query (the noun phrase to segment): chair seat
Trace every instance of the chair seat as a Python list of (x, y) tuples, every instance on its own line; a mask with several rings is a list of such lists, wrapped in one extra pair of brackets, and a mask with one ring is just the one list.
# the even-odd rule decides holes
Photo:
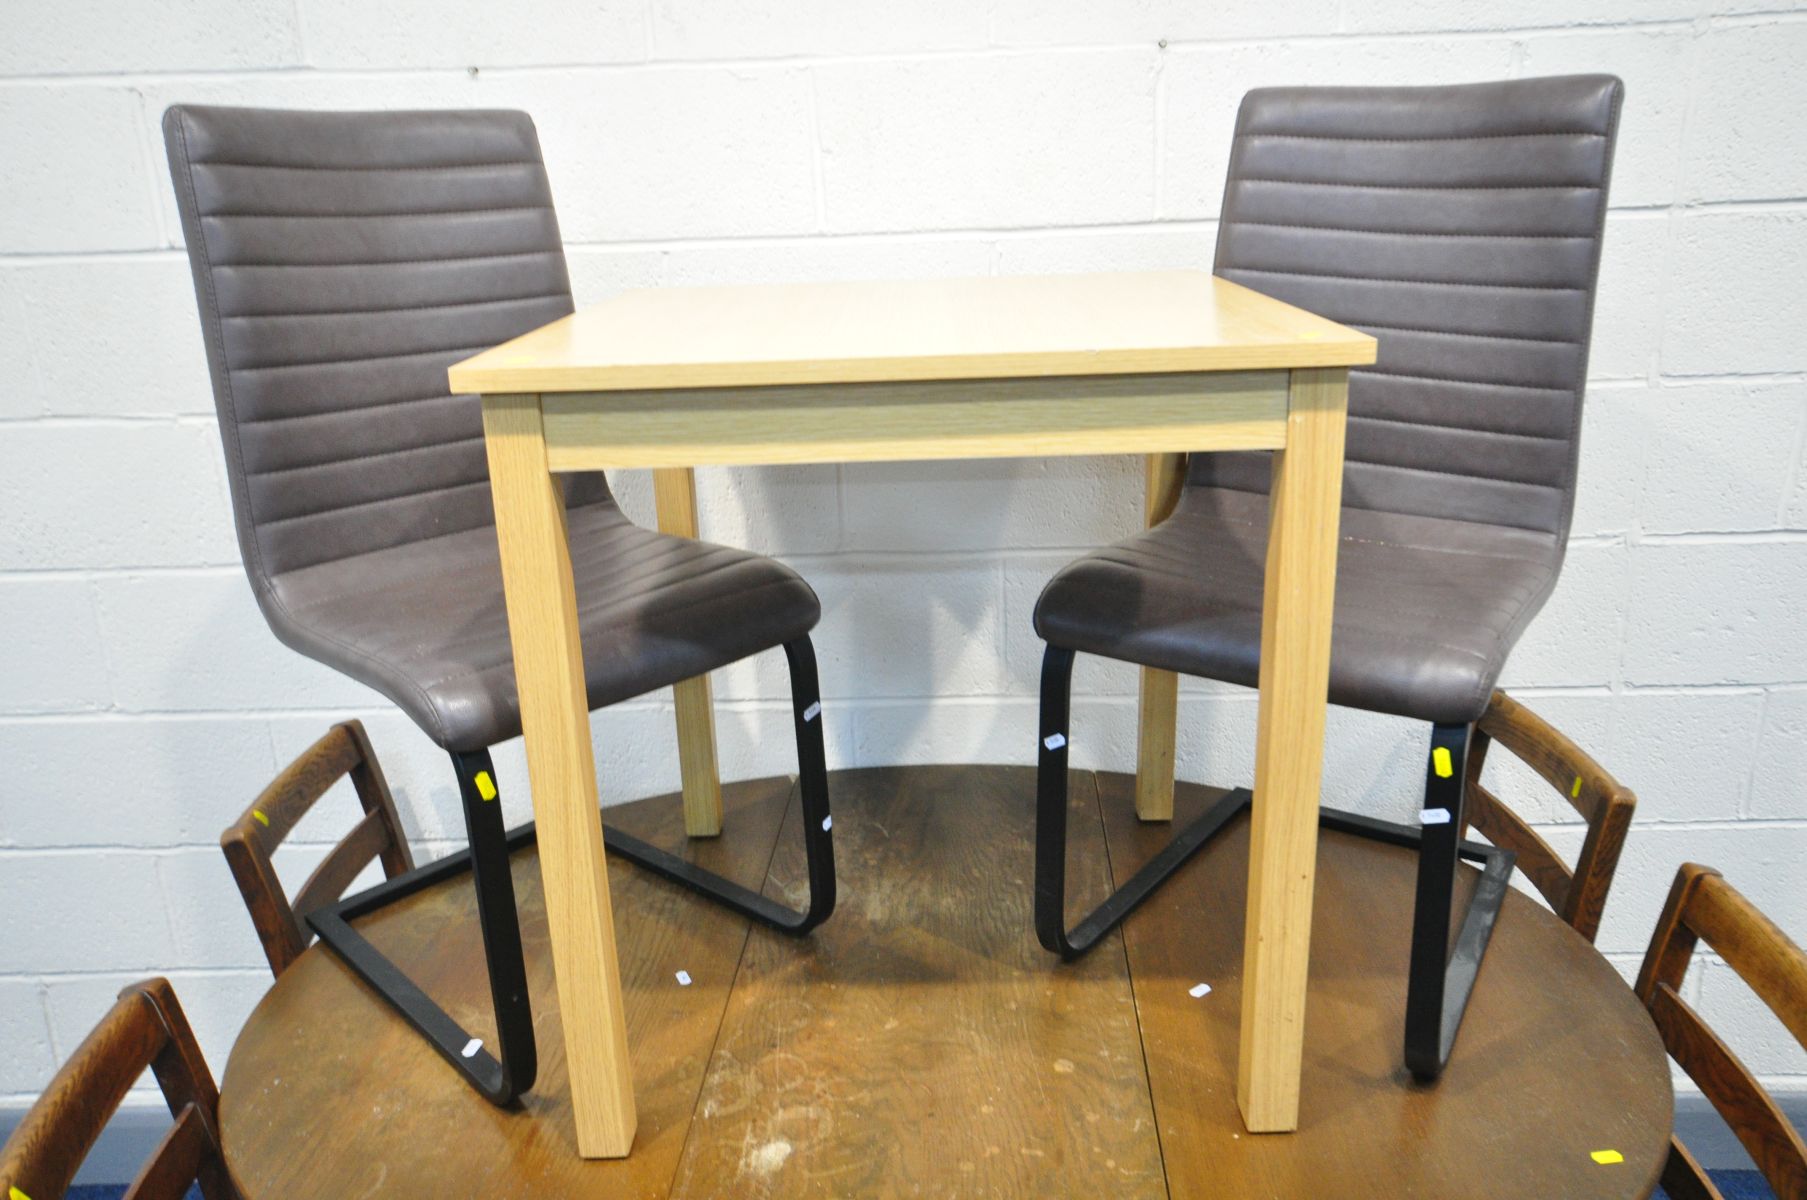
[[(475, 751), (511, 738), (522, 731), (495, 531), (484, 527), (277, 575), (265, 613), (281, 639), (297, 650), (358, 679), (392, 699), (447, 751)], [(640, 528), (609, 502), (569, 510), (568, 525), (590, 709), (595, 709), (698, 675), (799, 637), (814, 627), (820, 615), (819, 601), (807, 583), (785, 566), (763, 556)]]
[[(1550, 533), (1348, 508), (1342, 513), (1329, 692), (1331, 703), (1440, 723), (1468, 723), (1482, 716), (1507, 655), (1556, 583), (1563, 545)], [(1044, 640), (1064, 648), (1251, 687), (1257, 685), (1267, 528), (1267, 495), (1224, 488), (1188, 486), (1174, 515), (1155, 528), (1075, 561), (1052, 579), (1039, 598), (1034, 623)]]

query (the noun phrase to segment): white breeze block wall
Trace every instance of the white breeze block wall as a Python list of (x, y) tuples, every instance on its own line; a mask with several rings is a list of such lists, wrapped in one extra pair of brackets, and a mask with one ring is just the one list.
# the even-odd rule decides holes
[[(1807, 934), (1807, 545), (1807, 85), (1807, 3), (1793, 0), (1525, 0), (1521, 3), (1183, 0), (597, 0), (593, 3), (309, 0), (10, 0), (0, 49), (0, 583), (0, 1106), (28, 1101), (127, 980), (158, 970), (173, 977), (216, 1070), (268, 977), (215, 839), (264, 782), (335, 719), (365, 720), (424, 854), (462, 835), (447, 761), (378, 695), (282, 648), (264, 628), (238, 564), (198, 324), (157, 122), (174, 101), (307, 107), (520, 106), (539, 122), (580, 303), (638, 285), (1209, 266), (1234, 110), (1246, 88), (1285, 83), (1434, 83), (1583, 71), (1618, 72), (1628, 85), (1592, 361), (1579, 508), (1562, 585), (1512, 661), (1507, 683), (1634, 787), (1642, 801), (1599, 945), (1633, 971), (1678, 862), (1717, 864), (1800, 940)], [(701, 471), (704, 536), (782, 556), (817, 587), (830, 762), (1032, 761), (1038, 652), (1029, 613), (1042, 583), (1066, 561), (1139, 525), (1141, 465), (1125, 458)], [(1426, 730), (1405, 722), (1338, 711), (1328, 743), (1326, 801), (1390, 816), (1416, 810)], [(716, 677), (721, 752), (729, 778), (791, 770), (784, 672), (775, 655)], [(598, 714), (595, 737), (604, 796), (621, 801), (677, 786), (670, 698), (663, 693)], [(1189, 682), (1182, 691), (1181, 775), (1231, 783), (1251, 775), (1252, 695)], [(1807, 1060), (1720, 964), (1692, 975), (1693, 996), (1776, 1088), (1807, 1088)], [(1136, 702), (1130, 669), (1084, 663), (1073, 740), (1081, 766), (1130, 767)], [(1570, 852), (1581, 834), (1565, 804), (1521, 775), (1501, 783)], [(344, 827), (345, 799), (303, 832), (300, 867)], [(527, 816), (519, 745), (498, 755), (513, 820)], [(614, 481), (631, 513), (651, 521), (649, 480), (631, 473)]]

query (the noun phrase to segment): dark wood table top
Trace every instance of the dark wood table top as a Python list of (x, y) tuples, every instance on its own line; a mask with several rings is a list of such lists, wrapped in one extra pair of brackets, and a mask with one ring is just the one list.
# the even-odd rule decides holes
[[(1080, 962), (1062, 965), (1036, 945), (1031, 924), (1033, 770), (983, 766), (867, 769), (831, 777), (841, 901), (831, 921), (800, 942), (758, 928), (615, 859), (610, 870), (640, 1123), (631, 1157), (589, 1162), (576, 1156), (536, 858), (529, 848), (515, 862), (541, 1060), (538, 1085), (514, 1111), (492, 1109), (326, 951), (314, 946), (276, 982), (239, 1037), (224, 1075), (221, 1122), (228, 1161), (248, 1198), (951, 1195), (1244, 1197), (1644, 1197), (1654, 1188), (1673, 1117), (1668, 1063), (1650, 1020), (1611, 966), (1547, 910), (1516, 890), (1508, 898), (1449, 1069), (1437, 1086), (1414, 1085), (1399, 1061), (1414, 860), (1408, 851), (1328, 832), (1321, 839), (1300, 1130), (1294, 1134), (1246, 1134), (1233, 1101), (1248, 823), (1240, 817), (1110, 939)], [(492, 1036), (469, 882), (461, 878), (362, 921), (368, 935), (478, 1035)], [(805, 880), (793, 784), (778, 778), (729, 786), (725, 835), (687, 848), (697, 861), (797, 903)], [(1163, 844), (1170, 827), (1137, 823), (1128, 776), (1074, 774), (1071, 904), (1093, 904)], [(685, 844), (675, 796), (610, 809), (611, 822), (670, 848)], [(1175, 820), (1186, 820), (1219, 792), (1181, 785)], [(1623, 1163), (1596, 1164), (1595, 1150), (1617, 1150)]]

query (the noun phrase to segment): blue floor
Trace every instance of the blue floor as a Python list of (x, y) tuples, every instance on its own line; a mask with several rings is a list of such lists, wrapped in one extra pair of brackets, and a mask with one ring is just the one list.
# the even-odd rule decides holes
[[(1709, 1175), (1727, 1200), (1775, 1200), (1775, 1195), (1759, 1172), (1752, 1170), (1709, 1170)], [(1658, 1197), (1664, 1195), (1659, 1188)]]
[[(1774, 1194), (1758, 1172), (1749, 1170), (1720, 1170), (1709, 1172), (1727, 1200), (1774, 1200)], [(68, 1193), (68, 1200), (120, 1200), (124, 1192), (124, 1186), (84, 1186), (72, 1188)], [(188, 1200), (200, 1200), (199, 1190), (191, 1190)]]

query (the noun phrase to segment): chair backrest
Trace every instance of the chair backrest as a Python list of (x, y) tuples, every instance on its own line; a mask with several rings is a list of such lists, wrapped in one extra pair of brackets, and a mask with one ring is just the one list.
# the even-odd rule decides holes
[[(1517, 865), (1559, 915), (1590, 941), (1594, 941), (1636, 804), (1635, 795), (1570, 739), (1502, 691), (1494, 691), (1487, 710), (1476, 724), (1467, 759), (1465, 820), (1495, 845), (1516, 852)], [(1509, 751), (1549, 783), (1588, 824), (1588, 832), (1572, 870), (1528, 823), (1480, 781), (1489, 747), (1495, 743)]]
[(238, 1196), (224, 1162), (218, 1127), (219, 1093), (169, 983), (160, 977), (126, 987), (113, 1007), (59, 1071), (0, 1151), (0, 1186), (8, 1196), (47, 1200), (62, 1196), (121, 1100), (147, 1067), (153, 1071), (175, 1121), (126, 1193), (126, 1200), (180, 1200), (197, 1181), (206, 1200), (232, 1200)]
[[(1698, 941), (1704, 940), (1767, 1005), (1799, 1043), (1807, 1047), (1807, 953), (1713, 869), (1686, 863), (1678, 871), (1640, 971), (1636, 992), (1649, 1010), (1671, 1056), (1700, 1088), (1732, 1129), (1781, 1200), (1807, 1199), (1807, 1145), (1747, 1068), (1680, 995), (1681, 985)], [(1673, 1142), (1661, 1183), (1672, 1200), (1719, 1199), (1720, 1194), (1679, 1140)]]
[[(388, 879), (413, 869), (413, 860), (388, 786), (361, 722), (350, 720), (334, 726), (286, 768), (221, 837), (221, 845), (274, 974), (279, 976), (314, 939), (304, 920), (307, 914), (336, 900), (371, 861), (380, 859)], [(274, 869), (272, 857), (277, 847), (326, 791), (349, 774), (364, 815), (310, 875), (291, 903)]]
[[(1239, 110), (1215, 255), (1218, 275), (1378, 336), (1378, 362), (1351, 372), (1344, 501), (1350, 507), (1566, 533), (1572, 510), (1581, 403), (1609, 177), (1623, 85), (1609, 76), (1578, 76), (1430, 88), (1281, 88), (1250, 91)], [(1270, 455), (1193, 455), (1191, 482), (1249, 490), (1267, 489)]]
[[(573, 311), (566, 264), (534, 125), (525, 113), (500, 111), (318, 112), (175, 106), (164, 117), (165, 142), (196, 288), (243, 558), (261, 603), (270, 610), (268, 579), (286, 572), (493, 523), (479, 401), (449, 393), (447, 366)], [(590, 499), (602, 494), (599, 474), (587, 482)]]

